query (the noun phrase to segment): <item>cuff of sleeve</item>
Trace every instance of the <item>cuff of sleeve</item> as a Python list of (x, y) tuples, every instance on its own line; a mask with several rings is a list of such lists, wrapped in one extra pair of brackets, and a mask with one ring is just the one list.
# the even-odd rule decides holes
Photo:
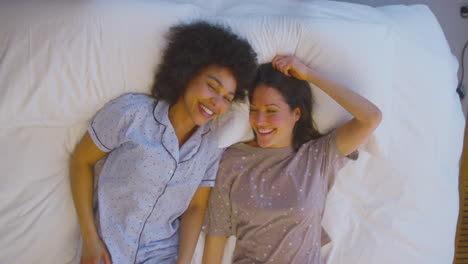
[(204, 226), (203, 228), (203, 232), (207, 235), (218, 237), (228, 237), (234, 234), (228, 230), (221, 229), (217, 229), (210, 227)]
[(199, 186), (200, 187), (214, 187), (215, 183), (215, 180), (202, 180), (202, 181)]
[(335, 150), (339, 155), (340, 156), (345, 157), (352, 160), (357, 160), (359, 156), (359, 150), (357, 149), (355, 150), (351, 153), (347, 155), (343, 155), (340, 150), (339, 150), (337, 145), (336, 140), (337, 129), (334, 129), (330, 135), (330, 140), (332, 140), (333, 147)]
[(109, 152), (112, 150), (108, 148), (103, 144), (102, 144), (95, 132), (92, 126), (93, 125), (90, 125), (87, 130), (94, 143), (101, 151), (105, 152)]

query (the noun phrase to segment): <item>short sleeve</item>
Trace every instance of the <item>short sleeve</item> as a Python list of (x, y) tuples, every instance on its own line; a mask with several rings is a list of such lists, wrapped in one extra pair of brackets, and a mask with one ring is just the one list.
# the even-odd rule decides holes
[(228, 178), (228, 175), (224, 173), (223, 165), (221, 161), (219, 172), (216, 179), (216, 183), (210, 195), (208, 206), (207, 213), (205, 217), (205, 231), (208, 235), (215, 236), (229, 236), (234, 234), (232, 223), (232, 207), (230, 197), (231, 182)]
[(322, 176), (325, 177), (325, 180), (328, 184), (328, 188), (330, 188), (334, 181), (335, 175), (338, 171), (346, 165), (349, 161), (358, 159), (359, 153), (357, 149), (349, 155), (345, 156), (340, 152), (336, 143), (336, 134), (337, 130), (335, 129), (330, 133), (318, 139), (315, 143), (310, 146), (312, 151), (313, 150), (321, 155), (322, 155), (321, 159), (320, 171)]
[(211, 155), (209, 164), (204, 176), (199, 186), (200, 187), (213, 187), (215, 184), (215, 182), (219, 165), (220, 160), (222, 155), (224, 151), (224, 148), (216, 148), (215, 153)]
[(132, 117), (135, 112), (136, 104), (134, 103), (135, 95), (131, 94), (126, 94), (111, 101), (104, 105), (104, 107), (99, 110), (93, 119), (88, 129), (88, 131), (93, 141), (99, 149), (105, 152), (109, 152), (121, 145), (129, 127)]
[(335, 129), (328, 136), (327, 135), (328, 139), (327, 149), (324, 154), (327, 156), (328, 160), (327, 162), (332, 170), (336, 170), (336, 171), (342, 168), (351, 160), (357, 160), (359, 155), (359, 154), (358, 150), (356, 150), (350, 154), (345, 156), (339, 150), (336, 142), (336, 138), (337, 130)]

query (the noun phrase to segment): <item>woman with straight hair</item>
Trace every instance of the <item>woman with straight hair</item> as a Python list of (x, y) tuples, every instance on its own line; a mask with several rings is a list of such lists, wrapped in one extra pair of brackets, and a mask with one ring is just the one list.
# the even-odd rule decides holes
[[(382, 115), (380, 111), (375, 105), (346, 87), (327, 79), (322, 75), (304, 64), (295, 56), (276, 56), (272, 62), (260, 66), (254, 85), (249, 92), (250, 106), (250, 123), (256, 138), (250, 142), (234, 144), (225, 151), (220, 162), (216, 184), (210, 197), (206, 222), (206, 237), (203, 264), (221, 263), (227, 237), (233, 235), (237, 238), (233, 259), (234, 264), (268, 263), (277, 264), (295, 263), (306, 264), (323, 264), (324, 260), (320, 254), (322, 239), (327, 237), (321, 226), (321, 222), (328, 190), (333, 183), (335, 173), (351, 159), (357, 159), (357, 149), (372, 133), (381, 121)], [(311, 116), (312, 104), (311, 90), (307, 81), (313, 83), (355, 117), (325, 136), (321, 136), (314, 127)]]

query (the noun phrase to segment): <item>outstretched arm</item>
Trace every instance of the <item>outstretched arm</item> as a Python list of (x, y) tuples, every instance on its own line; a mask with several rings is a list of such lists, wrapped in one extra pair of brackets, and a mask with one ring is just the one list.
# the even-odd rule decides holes
[(70, 179), (72, 194), (77, 213), (80, 226), (80, 230), (83, 241), (83, 246), (80, 264), (98, 263), (102, 260), (107, 264), (111, 264), (110, 256), (104, 244), (96, 231), (96, 226), (94, 220), (94, 215), (92, 206), (94, 181), (93, 180), (93, 170), (95, 163), (103, 157), (106, 153), (100, 150), (93, 142), (88, 132), (77, 146), (71, 158), (70, 165)]
[(181, 222), (179, 234), (179, 252), (177, 262), (177, 264), (190, 264), (192, 259), (193, 255), (199, 236), (200, 232), (203, 222), (204, 216), (211, 190), (211, 187), (199, 187), (194, 195), (190, 204), (188, 208), (181, 217)]
[(225, 245), (227, 240), (227, 236), (215, 236), (207, 235), (206, 237), (202, 263), (205, 264), (219, 264), (221, 263), (223, 258)]
[(380, 123), (382, 118), (382, 114), (379, 108), (363, 97), (346, 87), (326, 78), (316, 71), (310, 68), (294, 56), (284, 56), (276, 55), (272, 62), (273, 67), (288, 76), (308, 81), (314, 84), (323, 91), (355, 117), (346, 123), (337, 130), (336, 141), (338, 148), (343, 155), (348, 155), (358, 148), (371, 134)]

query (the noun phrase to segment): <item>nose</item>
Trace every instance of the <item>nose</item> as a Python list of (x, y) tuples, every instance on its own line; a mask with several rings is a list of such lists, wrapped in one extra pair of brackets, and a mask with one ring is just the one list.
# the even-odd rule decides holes
[(254, 112), (256, 113), (252, 113), (254, 122), (258, 125), (262, 125), (262, 124), (266, 123), (266, 119), (265, 115), (261, 112)]
[(211, 100), (212, 105), (216, 108), (218, 113), (221, 114), (225, 112), (228, 109), (229, 105), (229, 104), (225, 102), (222, 95), (216, 94), (212, 96), (210, 102)]

